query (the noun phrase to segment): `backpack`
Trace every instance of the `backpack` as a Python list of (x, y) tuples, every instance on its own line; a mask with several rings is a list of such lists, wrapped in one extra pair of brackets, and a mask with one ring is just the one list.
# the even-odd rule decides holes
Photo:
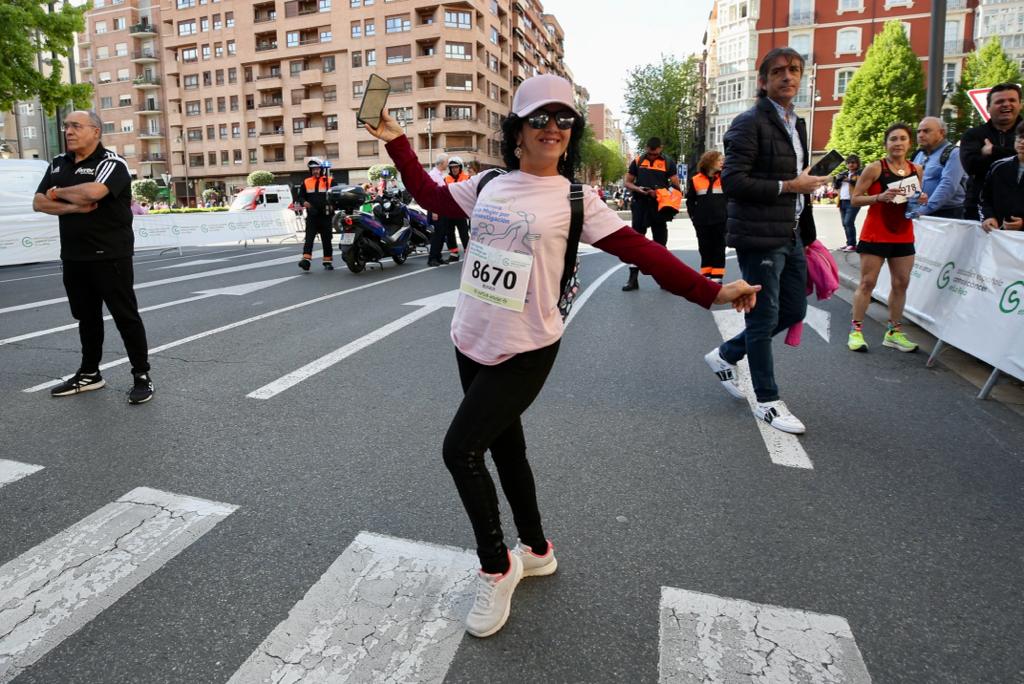
[[(562, 277), (560, 281), (560, 294), (557, 306), (564, 322), (567, 319), (580, 289), (580, 282), (578, 276), (579, 267), (578, 250), (584, 219), (583, 196), (583, 185), (576, 183), (572, 183), (568, 197), (571, 213), (570, 225)], [(476, 193), (478, 198), (484, 186), (496, 177), (507, 172), (502, 169), (490, 169), (481, 179), (477, 186)]]

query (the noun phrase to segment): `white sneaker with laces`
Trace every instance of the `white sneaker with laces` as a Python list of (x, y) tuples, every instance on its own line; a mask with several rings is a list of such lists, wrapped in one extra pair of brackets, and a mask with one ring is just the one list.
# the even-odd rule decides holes
[(744, 399), (745, 397), (740, 389), (735, 370), (736, 366), (723, 359), (717, 346), (704, 356), (705, 361), (721, 382), (721, 384), (730, 395), (738, 399)]
[(503, 575), (489, 574), (479, 570), (477, 593), (472, 607), (466, 619), (466, 630), (470, 635), (481, 638), (491, 636), (502, 628), (509, 617), (512, 595), (523, 574), (523, 562), (517, 554), (509, 552), (510, 567)]
[(513, 550), (513, 554), (519, 556), (523, 565), (523, 577), (540, 576), (545, 576), (553, 574), (556, 571), (558, 563), (554, 555), (553, 545), (549, 539), (547, 552), (543, 555), (539, 555), (533, 552), (532, 548), (519, 541)]
[(806, 426), (792, 414), (781, 400), (768, 402), (757, 402), (753, 412), (757, 418), (764, 421), (776, 429), (792, 434), (802, 434), (806, 432)]

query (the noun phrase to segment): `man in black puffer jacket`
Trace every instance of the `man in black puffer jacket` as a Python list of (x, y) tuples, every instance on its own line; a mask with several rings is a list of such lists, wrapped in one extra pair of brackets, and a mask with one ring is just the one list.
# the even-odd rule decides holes
[(780, 430), (795, 434), (805, 433), (805, 426), (781, 403), (773, 371), (772, 336), (802, 320), (805, 314), (807, 273), (804, 247), (814, 241), (816, 234), (809, 193), (831, 179), (808, 175), (809, 152), (804, 120), (797, 117), (791, 103), (799, 89), (805, 60), (792, 48), (775, 48), (768, 53), (759, 66), (757, 104), (734, 119), (724, 138), (725, 160), (722, 181), (727, 200), (727, 245), (734, 247), (744, 280), (762, 287), (755, 308), (746, 315), (746, 330), (706, 354), (705, 359), (729, 393), (743, 399), (736, 380), (735, 365), (747, 356), (757, 401), (754, 415)]

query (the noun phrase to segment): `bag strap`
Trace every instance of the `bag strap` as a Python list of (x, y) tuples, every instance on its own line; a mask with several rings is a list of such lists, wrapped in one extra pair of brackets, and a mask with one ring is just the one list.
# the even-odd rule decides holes
[(560, 282), (560, 292), (563, 292), (576, 267), (578, 248), (581, 237), (584, 220), (583, 193), (583, 186), (579, 184), (571, 184), (568, 197), (570, 201), (571, 218), (563, 272)]
[(476, 194), (478, 198), (485, 185), (499, 175), (507, 173), (504, 169), (495, 168), (484, 172), (485, 174), (478, 183), (476, 189)]

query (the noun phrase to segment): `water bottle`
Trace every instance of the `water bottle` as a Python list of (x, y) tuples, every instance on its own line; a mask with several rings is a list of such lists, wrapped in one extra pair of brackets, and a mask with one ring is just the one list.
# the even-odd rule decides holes
[(920, 192), (916, 192), (908, 198), (907, 204), (907, 208), (905, 212), (905, 218), (910, 219), (917, 219), (920, 215), (920, 206), (919, 199), (921, 194)]

